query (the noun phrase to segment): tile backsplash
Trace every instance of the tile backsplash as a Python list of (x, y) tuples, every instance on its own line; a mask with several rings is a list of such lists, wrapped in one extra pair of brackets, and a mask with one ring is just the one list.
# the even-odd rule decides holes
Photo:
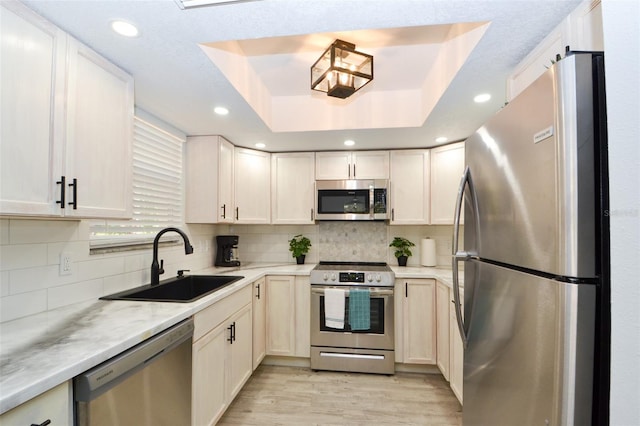
[[(148, 283), (152, 258), (151, 249), (91, 254), (89, 248), (89, 221), (63, 220), (4, 219), (0, 221), (0, 322), (2, 322), (88, 300)], [(407, 266), (418, 266), (420, 262), (420, 240), (427, 236), (436, 240), (437, 261), (439, 266), (450, 266), (452, 226), (391, 226), (383, 222), (321, 222), (313, 225), (184, 225), (194, 248), (194, 255), (185, 256), (183, 245), (160, 247), (160, 253), (166, 273), (162, 278), (173, 276), (179, 268), (196, 271), (213, 265), (215, 254), (215, 236), (225, 234), (239, 235), (239, 255), (242, 263), (296, 263), (289, 250), (288, 241), (297, 234), (303, 234), (313, 242), (305, 263), (316, 263), (321, 260), (360, 261), (379, 261), (397, 264), (392, 249), (387, 246), (394, 236), (406, 237), (416, 244)], [(60, 275), (59, 268), (61, 252), (71, 254), (71, 275)]]

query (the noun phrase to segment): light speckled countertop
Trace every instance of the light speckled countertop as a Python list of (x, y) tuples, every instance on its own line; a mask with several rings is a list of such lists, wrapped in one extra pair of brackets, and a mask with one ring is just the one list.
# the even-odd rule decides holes
[[(0, 414), (5, 412), (97, 365), (196, 313), (219, 300), (266, 275), (308, 275), (316, 264), (298, 265), (293, 264), (279, 265), (249, 264), (240, 269), (222, 268), (210, 268), (196, 272), (200, 274), (214, 274), (241, 275), (246, 277), (225, 288), (191, 303), (116, 301), (97, 300), (77, 304), (0, 324)], [(436, 278), (450, 286), (452, 285), (451, 270), (445, 268), (401, 267), (390, 265), (398, 278)]]

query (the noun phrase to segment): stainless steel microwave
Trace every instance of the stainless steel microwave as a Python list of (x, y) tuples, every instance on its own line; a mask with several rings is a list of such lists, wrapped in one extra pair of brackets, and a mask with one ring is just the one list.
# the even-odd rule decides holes
[(318, 180), (316, 183), (315, 220), (385, 220), (389, 218), (388, 197), (388, 180)]

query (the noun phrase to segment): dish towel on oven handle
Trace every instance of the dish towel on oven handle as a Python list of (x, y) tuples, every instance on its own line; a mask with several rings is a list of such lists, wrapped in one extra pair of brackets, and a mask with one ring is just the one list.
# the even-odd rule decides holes
[(342, 289), (329, 288), (324, 290), (325, 325), (326, 327), (338, 329), (344, 329), (345, 301), (345, 291)]
[(349, 296), (349, 322), (351, 330), (357, 331), (358, 330), (370, 330), (370, 289), (350, 289)]

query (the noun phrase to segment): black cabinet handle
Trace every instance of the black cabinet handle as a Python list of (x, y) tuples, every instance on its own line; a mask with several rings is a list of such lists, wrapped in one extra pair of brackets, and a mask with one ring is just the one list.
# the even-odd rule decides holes
[(395, 219), (395, 210), (396, 209), (392, 208), (391, 213), (391, 220), (394, 221)]
[(233, 340), (235, 343), (236, 339), (236, 323), (235, 320), (232, 324), (233, 328)]
[(56, 201), (56, 204), (60, 204), (61, 209), (64, 209), (66, 205), (65, 199), (66, 191), (66, 180), (65, 176), (61, 176), (60, 180), (55, 183), (61, 185), (61, 189), (60, 200)]
[(257, 289), (257, 293), (256, 297), (259, 301), (261, 297), (260, 290), (260, 286), (262, 285), (258, 284), (256, 287)]
[(236, 220), (239, 220), (239, 207), (236, 207)]
[(353, 164), (353, 177), (356, 178), (356, 164)]
[(409, 283), (405, 282), (405, 297), (408, 297), (408, 284)]
[(50, 424), (52, 420), (48, 419), (46, 420), (40, 424), (39, 425), (37, 424), (32, 424), (29, 426), (46, 426)]
[(72, 195), (73, 193), (73, 200), (67, 204), (73, 206), (74, 211), (75, 210), (77, 209), (77, 180), (75, 177), (72, 182), (73, 183), (68, 184), (68, 186), (73, 188)]
[(222, 218), (225, 219), (226, 219), (226, 204), (223, 204), (222, 208), (221, 206), (222, 212)]
[(314, 219), (314, 209), (310, 209), (310, 218), (312, 222)]
[(234, 338), (234, 334), (233, 330), (234, 326), (234, 323), (233, 323), (227, 328), (229, 331), (229, 336), (227, 340), (231, 344), (233, 344)]

